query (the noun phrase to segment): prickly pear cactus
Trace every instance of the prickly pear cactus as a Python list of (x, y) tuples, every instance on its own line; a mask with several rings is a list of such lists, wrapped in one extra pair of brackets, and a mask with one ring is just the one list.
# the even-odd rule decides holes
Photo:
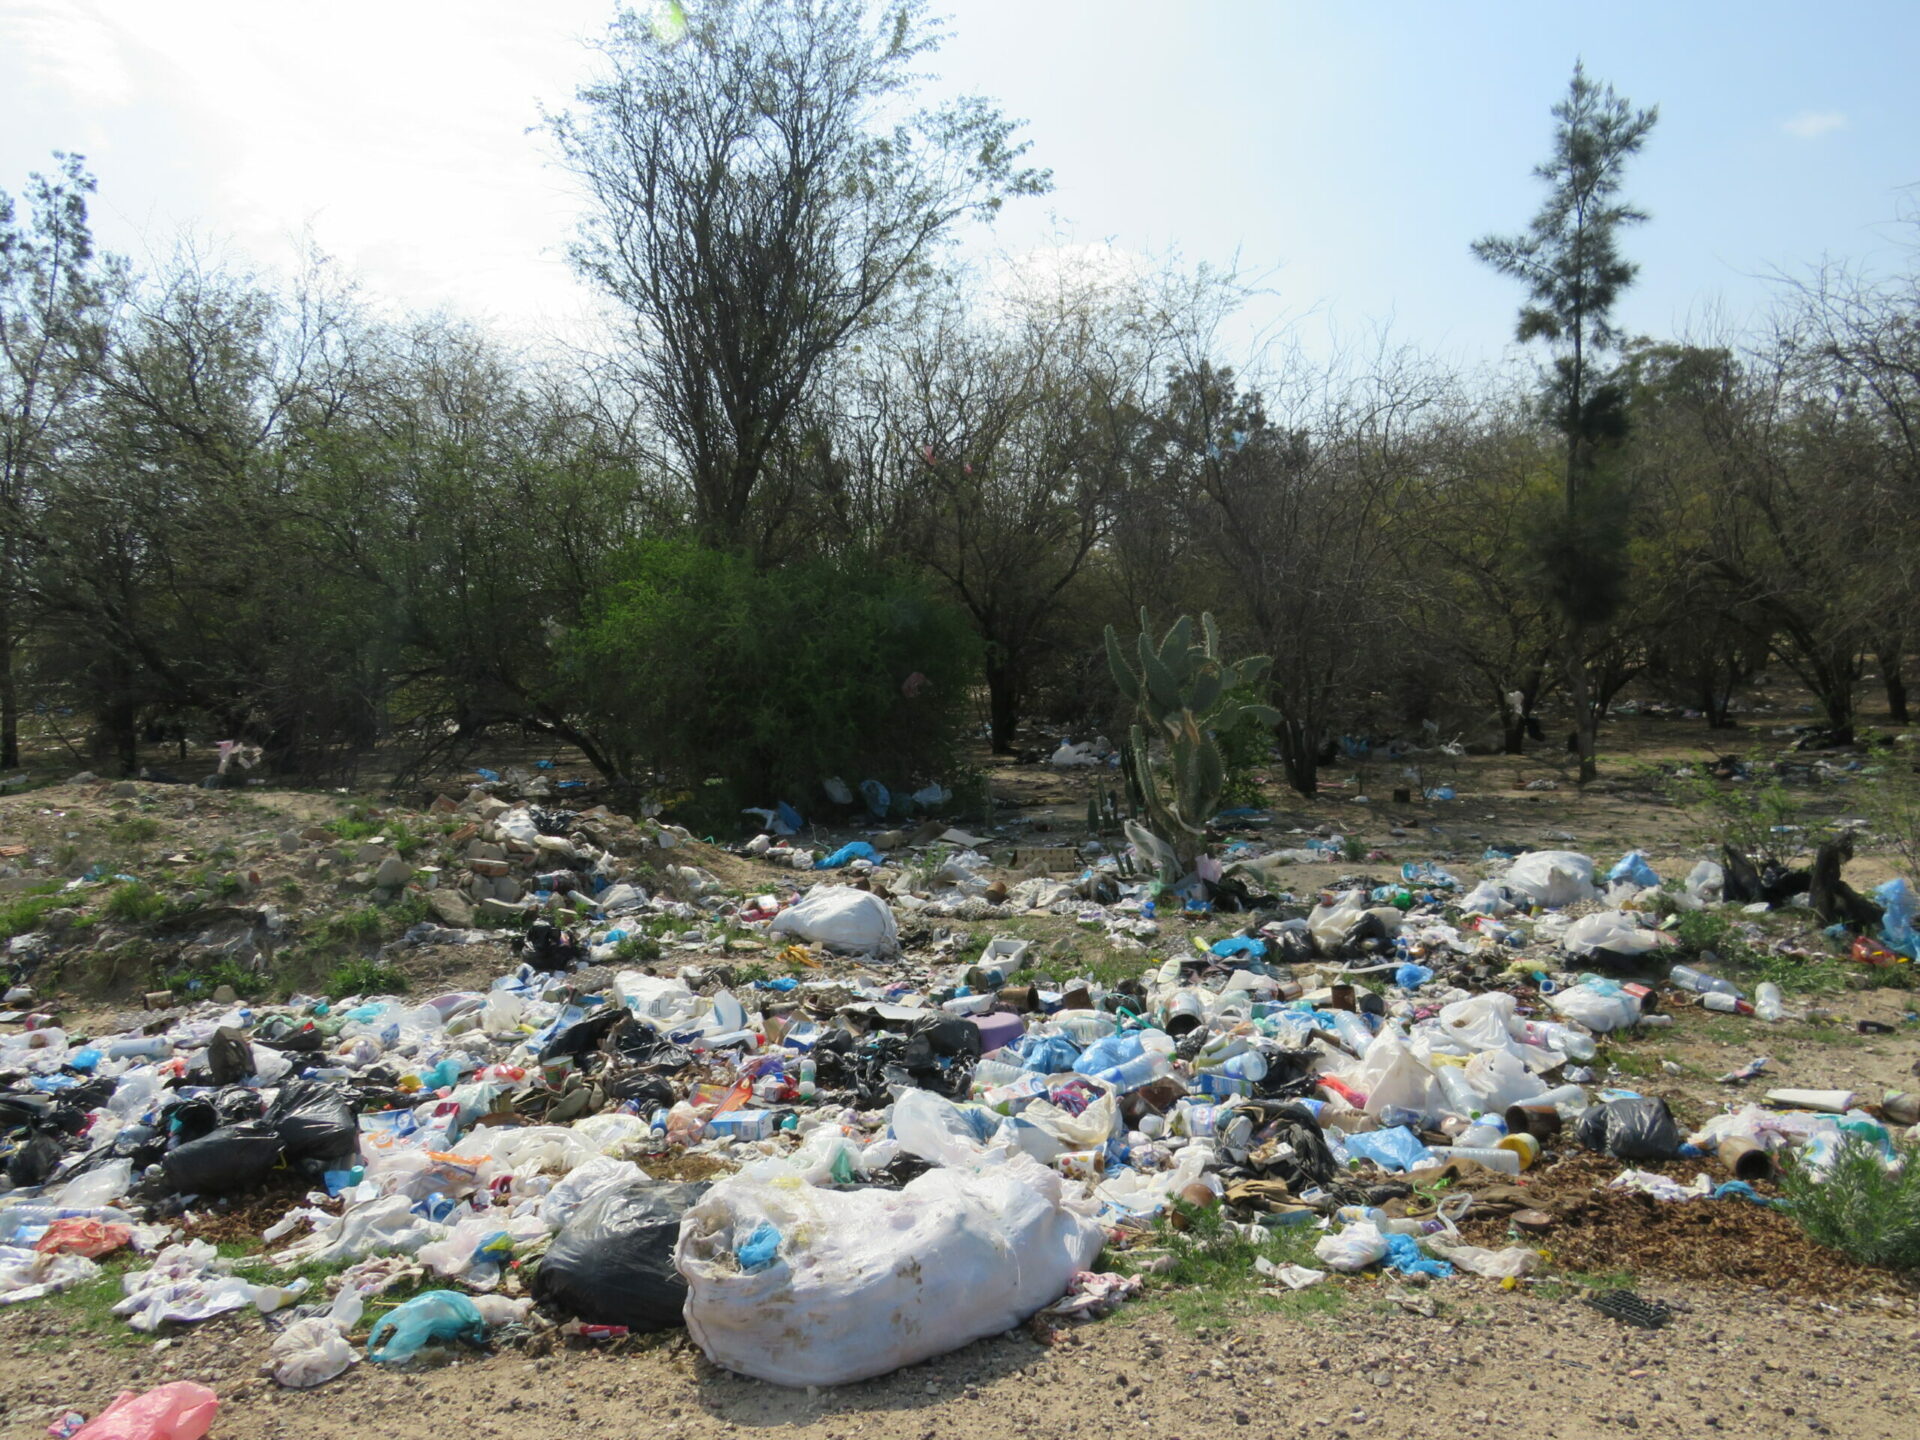
[[(1225, 766), (1215, 735), (1250, 717), (1272, 726), (1280, 717), (1271, 708), (1228, 698), (1258, 685), (1272, 664), (1268, 657), (1252, 657), (1229, 663), (1221, 654), (1218, 628), (1211, 614), (1201, 615), (1201, 637), (1196, 643), (1192, 617), (1182, 615), (1156, 645), (1150, 615), (1143, 608), (1132, 660), (1112, 626), (1106, 629), (1106, 648), (1114, 680), (1137, 714), (1127, 740), (1127, 778), (1136, 787), (1146, 829), (1170, 849), (1175, 865), (1162, 864), (1162, 878), (1171, 884), (1183, 878), (1206, 848), (1206, 824), (1217, 810), (1225, 785)], [(1158, 773), (1149, 760), (1155, 740), (1165, 745), (1167, 758)]]

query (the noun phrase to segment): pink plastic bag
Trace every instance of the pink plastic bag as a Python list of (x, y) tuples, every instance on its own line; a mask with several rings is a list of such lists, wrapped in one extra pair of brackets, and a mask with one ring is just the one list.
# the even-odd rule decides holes
[(73, 1436), (71, 1440), (201, 1440), (211, 1428), (220, 1403), (214, 1391), (192, 1382), (172, 1382), (139, 1395), (124, 1391), (105, 1411)]

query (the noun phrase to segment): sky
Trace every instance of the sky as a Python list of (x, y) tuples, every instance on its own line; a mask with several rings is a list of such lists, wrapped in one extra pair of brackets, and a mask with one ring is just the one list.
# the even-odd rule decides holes
[[(1237, 266), (1261, 282), (1247, 334), (1291, 323), (1310, 348), (1378, 331), (1464, 365), (1508, 360), (1519, 288), (1472, 259), (1474, 237), (1524, 228), (1542, 196), (1530, 169), (1547, 155), (1551, 117), (1576, 59), (1638, 106), (1659, 104), (1661, 121), (1627, 176), (1626, 195), (1652, 215), (1625, 240), (1642, 273), (1618, 312), (1628, 331), (1666, 337), (1757, 320), (1775, 294), (1766, 277), (1833, 257), (1879, 266), (1905, 264), (1906, 211), (1920, 198), (1920, 91), (1910, 74), (1920, 43), (1920, 7), (1907, 0), (1837, 4), (1620, 0), (1608, 6), (1439, 3), (1295, 4), (1287, 0), (935, 0), (951, 21), (930, 93), (987, 95), (1025, 122), (1031, 161), (1053, 170), (1053, 194), (1015, 202), (965, 246), (982, 264), (1041, 263), (1057, 248)], [(608, 0), (0, 0), (0, 189), (16, 190), (56, 149), (82, 152), (101, 183), (93, 216), (102, 243), (150, 265), (191, 234), (241, 268), (286, 272), (309, 237), (376, 296), (405, 307), (446, 307), (526, 338), (577, 333), (595, 306), (564, 260), (581, 201), (538, 128), (542, 107), (564, 108), (593, 63), (583, 39), (605, 28)]]

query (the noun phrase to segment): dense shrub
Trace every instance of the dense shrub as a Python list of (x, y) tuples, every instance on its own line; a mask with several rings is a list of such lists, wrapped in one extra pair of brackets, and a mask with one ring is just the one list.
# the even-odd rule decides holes
[(896, 790), (950, 774), (979, 668), (979, 648), (963, 615), (912, 575), (861, 558), (804, 560), (762, 571), (741, 556), (677, 540), (650, 540), (630, 546), (613, 569), (617, 578), (563, 644), (568, 703), (621, 773), (638, 784), (663, 783), (668, 791), (697, 796), (716, 823), (722, 811), (783, 798), (804, 806), (819, 800), (821, 778), (840, 774), (852, 785), (871, 775)]

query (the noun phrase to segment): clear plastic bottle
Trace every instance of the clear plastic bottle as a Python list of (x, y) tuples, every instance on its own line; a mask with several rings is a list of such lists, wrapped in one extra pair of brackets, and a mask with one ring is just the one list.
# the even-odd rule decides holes
[(1676, 986), (1702, 994), (1720, 993), (1737, 999), (1743, 997), (1738, 988), (1730, 981), (1684, 965), (1675, 965), (1670, 972), (1669, 979)]
[(1096, 1077), (1114, 1086), (1119, 1093), (1127, 1093), (1141, 1088), (1169, 1074), (1173, 1068), (1166, 1055), (1153, 1051), (1147, 1051), (1132, 1059), (1100, 1072)]
[(1779, 1022), (1784, 1014), (1782, 996), (1778, 986), (1770, 982), (1763, 982), (1757, 987), (1754, 1008), (1755, 1014), (1760, 1020), (1768, 1022)]

